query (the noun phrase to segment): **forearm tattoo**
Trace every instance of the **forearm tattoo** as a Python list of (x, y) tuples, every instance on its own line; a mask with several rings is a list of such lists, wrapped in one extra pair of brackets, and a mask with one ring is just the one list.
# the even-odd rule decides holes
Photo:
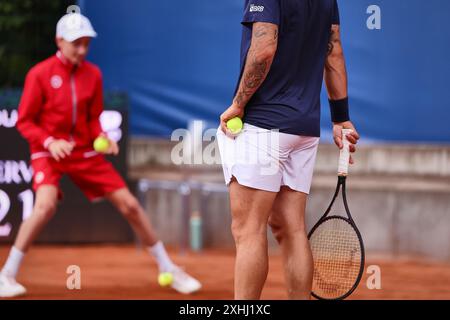
[(337, 25), (333, 25), (330, 34), (330, 38), (328, 44), (328, 55), (332, 54), (335, 47), (340, 46), (341, 46), (341, 42), (339, 32), (339, 26)]
[(273, 55), (263, 54), (268, 51), (274, 53), (278, 42), (278, 28), (276, 25), (268, 23), (254, 23), (253, 30), (252, 43), (248, 53), (244, 70), (236, 97), (235, 97), (234, 102), (240, 107), (244, 107), (265, 80), (270, 69), (273, 59)]
[(347, 75), (340, 34), (340, 30), (339, 25), (333, 25), (331, 29), (329, 42), (328, 45), (328, 55), (325, 64), (324, 77), (329, 96), (331, 99), (335, 100), (343, 98), (348, 95), (347, 88)]

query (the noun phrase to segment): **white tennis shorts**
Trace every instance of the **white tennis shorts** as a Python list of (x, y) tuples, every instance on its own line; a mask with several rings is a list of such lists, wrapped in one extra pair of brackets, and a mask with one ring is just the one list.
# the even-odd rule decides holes
[(226, 185), (230, 184), (233, 175), (239, 184), (252, 188), (272, 192), (279, 192), (282, 185), (309, 195), (317, 151), (320, 138), (294, 135), (260, 128), (249, 124), (244, 124), (244, 128), (235, 139), (226, 136), (219, 127), (217, 137)]

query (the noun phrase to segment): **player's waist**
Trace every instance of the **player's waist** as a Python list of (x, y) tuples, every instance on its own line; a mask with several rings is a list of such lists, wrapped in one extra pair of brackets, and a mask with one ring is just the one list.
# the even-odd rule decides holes
[(247, 107), (244, 122), (262, 128), (270, 130), (278, 130), (283, 133), (306, 136), (320, 137), (320, 108), (313, 112), (302, 112), (294, 111), (288, 107), (284, 106), (281, 107), (277, 105), (259, 105), (257, 106)]

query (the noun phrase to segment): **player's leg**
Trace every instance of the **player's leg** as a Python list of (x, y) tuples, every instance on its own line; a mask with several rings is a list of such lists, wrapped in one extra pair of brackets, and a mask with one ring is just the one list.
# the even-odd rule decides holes
[(44, 227), (53, 216), (56, 210), (58, 195), (58, 187), (50, 185), (42, 185), (37, 190), (35, 204), (31, 216), (22, 223), (17, 236), (13, 247), (12, 247), (6, 262), (1, 271), (0, 276), (0, 297), (12, 297), (24, 294), (26, 292), (25, 288), (16, 282), (15, 280), (23, 259), (25, 253)]
[(56, 212), (58, 197), (58, 187), (51, 185), (42, 185), (37, 189), (35, 202), (31, 216), (21, 224), (14, 246), (23, 252), (27, 251), (32, 243)]
[(134, 195), (132, 195), (128, 188), (122, 188), (107, 195), (106, 197), (122, 214), (129, 223), (145, 247), (152, 247), (159, 241), (152, 226), (143, 209)]
[(230, 198), (232, 218), (232, 231), (236, 246), (235, 279), (234, 283), (235, 287), (235, 299), (259, 299), (267, 276), (268, 268), (268, 254), (267, 231), (267, 225), (270, 212), (276, 193), (249, 188), (241, 185), (234, 178), (230, 185)]
[(143, 244), (147, 249), (155, 258), (158, 264), (160, 272), (170, 272), (173, 276), (172, 287), (179, 292), (188, 294), (197, 291), (201, 288), (200, 282), (189, 275), (173, 263), (165, 249), (163, 243), (159, 241), (155, 233), (149, 220), (146, 215), (144, 210), (135, 197), (131, 193), (128, 188), (122, 188), (107, 195), (107, 197), (118, 209), (128, 221), (140, 239)]
[(102, 156), (96, 156), (75, 162), (70, 168), (68, 174), (71, 179), (84, 193), (88, 199), (92, 200), (102, 198), (107, 198), (122, 214), (130, 224), (133, 229), (142, 243), (157, 260), (161, 273), (174, 268), (174, 265), (168, 256), (161, 242), (159, 242), (155, 232), (143, 209), (135, 197), (127, 187), (125, 182), (120, 175), (111, 164)]
[(98, 155), (93, 157), (80, 160), (75, 160), (67, 173), (71, 179), (83, 192), (88, 199), (92, 201), (96, 199), (107, 198), (122, 214), (130, 224), (144, 246), (149, 247), (156, 245), (158, 241), (157, 237), (143, 209), (135, 197), (130, 192), (124, 180), (111, 164), (102, 156)]
[(312, 283), (313, 267), (313, 261), (305, 224), (305, 213), (307, 194), (293, 190), (287, 187), (282, 187), (275, 200), (269, 222), (273, 233), (281, 247), (282, 256), (288, 291), (288, 295), (290, 299), (310, 299)]

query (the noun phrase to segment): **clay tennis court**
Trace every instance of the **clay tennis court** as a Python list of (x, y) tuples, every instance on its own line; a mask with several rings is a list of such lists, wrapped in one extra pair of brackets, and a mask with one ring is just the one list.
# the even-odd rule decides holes
[[(233, 274), (234, 252), (229, 250), (206, 250), (201, 253), (182, 253), (174, 249), (170, 250), (175, 261), (186, 268), (203, 282), (203, 290), (195, 295), (187, 296), (181, 295), (168, 288), (160, 288), (156, 281), (157, 269), (150, 256), (132, 245), (122, 246), (34, 246), (27, 257), (18, 279), (28, 288), (28, 295), (21, 299), (233, 299)], [(450, 264), (421, 261), (417, 258), (389, 260), (376, 258), (368, 260), (366, 265), (379, 265), (382, 273), (382, 290), (370, 290), (365, 287), (367, 273), (364, 277), (359, 287), (350, 299), (450, 299)], [(271, 254), (269, 275), (262, 299), (286, 299), (280, 256), (276, 253)], [(69, 265), (78, 265), (81, 269), (81, 290), (69, 290), (66, 286), (68, 275), (66, 271)], [(0, 246), (0, 260), (4, 260), (8, 253), (8, 247)]]

